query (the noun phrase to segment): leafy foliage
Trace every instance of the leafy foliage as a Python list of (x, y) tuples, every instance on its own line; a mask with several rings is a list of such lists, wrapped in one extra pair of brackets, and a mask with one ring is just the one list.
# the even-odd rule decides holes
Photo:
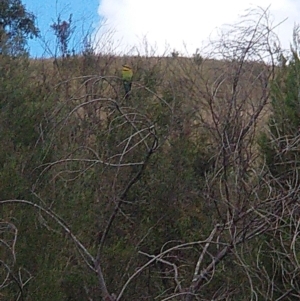
[[(299, 202), (298, 195), (300, 186), (299, 175), (299, 131), (300, 121), (299, 108), (300, 93), (299, 95), (300, 79), (299, 40), (299, 28), (295, 26), (294, 35), (294, 45), (292, 46), (289, 58), (284, 60), (285, 63), (280, 66), (276, 78), (272, 84), (272, 109), (268, 124), (268, 132), (263, 133), (260, 138), (260, 147), (270, 173), (271, 185), (274, 195), (279, 194), (283, 196), (282, 209), (286, 206), (290, 206), (290, 215), (283, 216), (278, 226), (278, 230), (261, 242), (261, 255), (262, 265), (265, 270), (264, 274), (265, 280), (262, 284), (262, 287), (272, 277), (274, 285), (274, 298), (279, 298), (286, 291), (299, 290), (298, 283), (298, 274), (290, 278), (289, 275), (295, 274), (295, 265), (294, 260), (298, 260), (299, 256), (298, 252), (293, 248), (298, 248), (296, 240), (292, 241), (294, 236), (293, 232), (299, 216)], [(288, 244), (290, 249), (294, 249), (293, 254), (286, 253)], [(297, 296), (291, 296), (289, 300), (296, 300)], [(272, 256), (268, 255), (272, 249)]]
[(30, 38), (37, 37), (39, 33), (38, 29), (35, 25), (35, 16), (31, 13), (27, 11), (25, 7), (20, 0), (2, 0), (0, 3), (0, 53), (3, 54), (14, 55), (18, 55), (24, 53), (27, 39)]
[(296, 38), (299, 33), (295, 28), (294, 37), (294, 46), (292, 47), (288, 65), (283, 65), (278, 71), (277, 77), (272, 85), (272, 113), (269, 120), (269, 135), (264, 134), (261, 138), (261, 146), (266, 158), (267, 163), (274, 177), (282, 183), (290, 183), (294, 185), (299, 185), (293, 180), (296, 180), (299, 159), (298, 140), (300, 125), (300, 74), (300, 63)]

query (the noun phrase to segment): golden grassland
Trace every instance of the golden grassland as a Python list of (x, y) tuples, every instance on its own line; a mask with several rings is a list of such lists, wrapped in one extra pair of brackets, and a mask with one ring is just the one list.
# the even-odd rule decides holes
[[(86, 115), (93, 114), (93, 109), (102, 120), (108, 117), (104, 99), (113, 99), (119, 101), (123, 98), (122, 82), (120, 77), (122, 64), (126, 63), (132, 66), (134, 74), (132, 93), (132, 102), (142, 102), (151, 106), (156, 100), (169, 98), (167, 101), (174, 102), (175, 107), (180, 106), (181, 114), (184, 114), (186, 132), (190, 133), (202, 126), (218, 128), (224, 120), (238, 122), (240, 127), (245, 127), (260, 108), (261, 111), (257, 119), (259, 123), (259, 128), (263, 127), (270, 111), (267, 82), (272, 78), (272, 67), (265, 64), (253, 62), (226, 61), (210, 59), (202, 59), (197, 61), (193, 58), (177, 57), (118, 57), (111, 55), (99, 55), (97, 56), (76, 56), (63, 59), (38, 59), (30, 60), (31, 76), (30, 81), (35, 85), (47, 90), (49, 94), (55, 94), (54, 99), (60, 103), (72, 103), (74, 107), (78, 106), (77, 114), (81, 119)], [(88, 113), (87, 108), (79, 105), (90, 101), (94, 104)], [(150, 93), (140, 93), (146, 90)]]

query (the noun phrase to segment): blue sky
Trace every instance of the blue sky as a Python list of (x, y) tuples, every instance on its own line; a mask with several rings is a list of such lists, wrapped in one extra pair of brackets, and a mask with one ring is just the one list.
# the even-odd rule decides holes
[[(67, 20), (71, 12), (73, 16), (73, 20), (76, 27), (76, 32), (70, 46), (79, 49), (78, 41), (82, 41), (83, 36), (93, 27), (94, 46), (99, 52), (104, 51), (113, 52), (117, 54), (142, 54), (157, 55), (170, 54), (171, 51), (175, 50), (184, 55), (192, 55), (197, 48), (201, 49), (214, 34), (226, 24), (233, 24), (239, 21), (239, 16), (245, 13), (245, 9), (261, 7), (265, 9), (270, 5), (271, 20), (275, 25), (285, 20), (283, 24), (276, 28), (275, 32), (279, 37), (283, 48), (288, 49), (292, 39), (292, 34), (295, 23), (300, 22), (300, 0), (212, 0), (206, 1), (194, 0), (70, 0), (21, 0), (26, 7), (37, 16), (38, 23), (44, 42), (38, 41), (30, 42), (31, 56), (42, 56), (54, 54), (55, 48), (55, 37), (50, 27), (60, 14), (62, 20)], [(49, 47), (47, 52), (44, 41)]]
[(42, 39), (33, 40), (29, 42), (30, 53), (32, 57), (51, 56), (55, 51), (56, 39), (52, 29), (50, 27), (57, 19), (60, 14), (62, 20), (68, 20), (70, 14), (73, 14), (73, 22), (76, 29), (73, 39), (70, 42), (71, 46), (77, 48), (79, 47), (78, 43), (87, 32), (91, 30), (91, 26), (97, 28), (100, 18), (97, 12), (99, 4), (99, 0), (43, 0), (45, 1), (37, 0), (22, 0), (23, 5), (24, 4), (28, 11), (32, 12), (37, 18), (37, 25), (41, 32)]

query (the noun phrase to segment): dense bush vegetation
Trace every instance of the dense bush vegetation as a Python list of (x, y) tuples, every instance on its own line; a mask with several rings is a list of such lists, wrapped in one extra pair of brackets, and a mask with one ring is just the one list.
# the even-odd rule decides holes
[[(31, 60), (22, 52), (15, 56), (4, 54), (0, 55), (0, 126), (1, 130), (0, 171), (0, 297), (5, 300), (172, 300), (298, 300), (300, 295), (299, 282), (299, 244), (298, 240), (299, 200), (298, 150), (299, 140), (299, 66), (297, 28), (291, 56), (280, 60), (288, 63), (277, 64), (276, 58), (280, 56), (277, 40), (268, 26), (268, 12), (262, 10), (257, 22), (257, 12), (248, 16), (254, 23), (241, 23), (231, 28), (231, 35), (224, 35), (213, 45), (214, 53), (190, 58), (176, 56), (163, 58), (147, 57), (118, 57), (90, 52), (53, 59)], [(130, 98), (125, 100), (120, 73), (123, 62), (132, 65), (134, 72), (134, 81)]]

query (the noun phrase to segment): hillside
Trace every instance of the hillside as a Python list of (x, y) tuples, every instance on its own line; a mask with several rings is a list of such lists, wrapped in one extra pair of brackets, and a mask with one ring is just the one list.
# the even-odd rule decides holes
[[(221, 58), (195, 56), (191, 58), (173, 57), (118, 57), (98, 54), (80, 55), (63, 58), (31, 60), (22, 56), (14, 58), (2, 55), (0, 61), (1, 149), (0, 153), (1, 269), (0, 297), (4, 300), (131, 300), (299, 300), (298, 192), (298, 140), (299, 119), (296, 98), (299, 61), (295, 55), (289, 66), (277, 63), (266, 35), (255, 28), (251, 42), (243, 33), (231, 47), (221, 42), (218, 47)], [(124, 63), (131, 66), (134, 74), (130, 98), (125, 98), (120, 69)], [(267, 47), (274, 62), (260, 58), (261, 44)]]

